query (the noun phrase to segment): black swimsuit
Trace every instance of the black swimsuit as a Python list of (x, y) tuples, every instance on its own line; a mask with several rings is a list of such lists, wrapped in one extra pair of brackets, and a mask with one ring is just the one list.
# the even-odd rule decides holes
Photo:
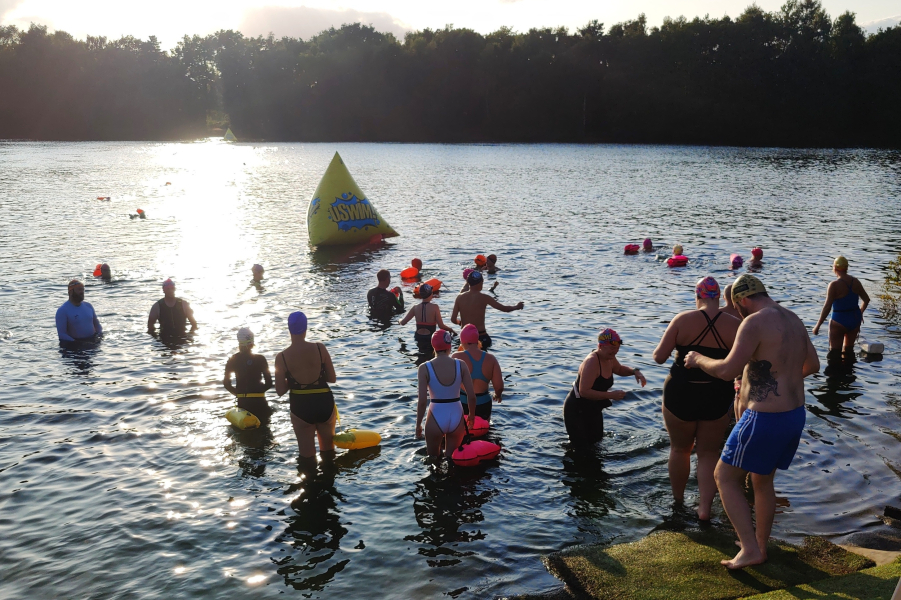
[[(698, 368), (690, 369), (684, 366), (684, 360), (687, 353), (693, 351), (710, 358), (721, 360), (727, 357), (730, 350), (716, 329), (715, 322), (722, 313), (718, 313), (712, 320), (704, 311), (700, 311), (707, 321), (707, 325), (702, 331), (690, 344), (683, 346), (676, 345), (677, 355), (663, 388), (663, 404), (674, 416), (683, 421), (708, 421), (720, 419), (732, 409), (735, 394), (733, 382), (719, 379)], [(708, 334), (712, 334), (717, 348), (698, 345)]]
[[(428, 303), (422, 303), (422, 321), (417, 320), (416, 324), (417, 330), (414, 337), (420, 351), (423, 352), (427, 352), (432, 349), (431, 342), (431, 336), (437, 329), (437, 323), (428, 323), (426, 320), (427, 307)], [(425, 329), (430, 333), (421, 334), (418, 330), (421, 329)]]
[(319, 351), (321, 367), (318, 379), (312, 383), (300, 384), (295, 380), (288, 369), (286, 359), (282, 353), (282, 357), (290, 392), (290, 409), (293, 414), (302, 420), (310, 424), (318, 424), (328, 422), (335, 409), (334, 396), (327, 382), (326, 368), (321, 356), (321, 347), (317, 343), (317, 350)]
[[(578, 446), (588, 446), (602, 440), (604, 427), (602, 409), (612, 406), (612, 401), (608, 399), (602, 400), (590, 400), (581, 397), (578, 392), (581, 375), (578, 375), (576, 380), (566, 398), (563, 409), (565, 426), (571, 442)], [(604, 377), (601, 373), (592, 385), (591, 389), (596, 391), (605, 392), (611, 388), (614, 382), (612, 372), (610, 377)], [(599, 367), (602, 373), (600, 358), (595, 354)]]

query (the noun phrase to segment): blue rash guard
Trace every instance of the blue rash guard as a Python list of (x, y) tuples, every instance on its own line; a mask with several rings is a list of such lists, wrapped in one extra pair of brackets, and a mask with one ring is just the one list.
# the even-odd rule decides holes
[(56, 312), (56, 324), (58, 335), (60, 341), (76, 341), (90, 339), (102, 333), (102, 327), (91, 304), (83, 301), (76, 307), (71, 301), (66, 301)]

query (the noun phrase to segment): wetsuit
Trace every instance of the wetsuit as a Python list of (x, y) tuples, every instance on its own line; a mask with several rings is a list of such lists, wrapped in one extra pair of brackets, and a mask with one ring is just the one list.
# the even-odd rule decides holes
[(832, 319), (849, 330), (857, 329), (862, 324), (862, 314), (859, 307), (859, 295), (853, 291), (853, 285), (846, 282), (849, 288), (847, 293), (844, 297), (834, 300), (832, 307)]
[(378, 318), (387, 317), (404, 312), (404, 299), (402, 291), (398, 297), (386, 289), (380, 287), (376, 287), (369, 290), (367, 294), (367, 301), (370, 308), (370, 312), (372, 316)]
[(158, 301), (159, 316), (158, 319), (160, 326), (159, 332), (161, 337), (172, 337), (185, 336), (187, 329), (187, 318), (182, 299), (175, 297), (175, 305), (170, 308), (163, 298)]
[[(422, 320), (416, 319), (416, 324), (417, 330), (414, 337), (420, 352), (428, 352), (432, 350), (431, 341), (431, 337), (437, 328), (437, 322), (427, 322), (427, 309), (428, 303), (424, 303), (420, 304)], [(419, 329), (425, 329), (429, 333), (419, 333)]]
[(97, 335), (102, 334), (102, 327), (91, 304), (83, 301), (77, 306), (70, 301), (65, 301), (57, 311), (55, 318), (59, 341), (64, 342), (94, 341)]
[(226, 365), (226, 372), (235, 374), (235, 388), (238, 408), (249, 411), (259, 419), (262, 425), (269, 422), (272, 411), (265, 397), (265, 391), (272, 384), (267, 361), (264, 356), (240, 352), (230, 357)]
[(281, 354), (290, 391), (290, 411), (297, 417), (310, 424), (316, 424), (328, 422), (335, 408), (334, 396), (328, 384), (326, 370), (321, 354), (321, 346), (317, 343), (317, 350), (319, 351), (321, 367), (318, 379), (312, 383), (300, 384), (295, 380), (288, 369), (285, 357)]
[[(476, 405), (475, 414), (480, 417), (486, 420), (490, 420), (492, 408), (492, 401), (490, 393), (487, 391), (476, 394)], [(472, 364), (471, 376), (473, 380), (481, 380), (488, 383), (489, 379), (483, 375), (483, 364), (488, 353), (483, 351), (481, 357), (477, 362), (467, 349), (465, 351), (466, 355), (468, 356)], [(465, 390), (461, 389), (460, 394), (460, 399), (464, 414), (468, 416), (468, 398)]]
[(463, 411), (460, 401), (460, 388), (462, 381), (462, 373), (463, 363), (458, 359), (453, 359), (455, 363), (455, 378), (451, 384), (445, 385), (439, 380), (432, 366), (432, 360), (426, 363), (428, 374), (428, 388), (430, 403), (428, 408), (430, 417), (436, 423), (443, 434), (451, 433), (458, 428), (463, 419)]
[[(598, 400), (591, 400), (583, 398), (579, 395), (580, 374), (576, 380), (566, 398), (563, 409), (565, 426), (571, 442), (577, 446), (588, 446), (602, 440), (604, 427), (602, 410), (613, 405), (610, 399)], [(600, 373), (590, 388), (595, 391), (606, 392), (612, 387), (614, 381), (612, 373), (610, 377), (604, 377)], [(600, 359), (595, 352), (595, 357), (598, 361), (599, 367), (602, 371)]]
[[(688, 352), (694, 351), (711, 359), (721, 360), (727, 357), (730, 350), (716, 329), (715, 323), (722, 313), (718, 313), (712, 320), (704, 311), (700, 311), (707, 321), (707, 325), (693, 341), (684, 346), (676, 345), (677, 355), (663, 386), (663, 404), (674, 416), (683, 421), (707, 421), (718, 420), (732, 410), (735, 395), (734, 382), (719, 379), (698, 368), (688, 369), (683, 362)], [(710, 347), (699, 345), (709, 333), (711, 334), (718, 347)]]

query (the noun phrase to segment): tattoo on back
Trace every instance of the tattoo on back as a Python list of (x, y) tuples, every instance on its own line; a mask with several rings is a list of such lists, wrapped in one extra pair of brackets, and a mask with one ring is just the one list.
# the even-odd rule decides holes
[(755, 402), (763, 402), (771, 392), (775, 396), (779, 396), (778, 389), (778, 383), (775, 377), (775, 373), (771, 371), (772, 363), (765, 360), (755, 361), (751, 360), (748, 366), (749, 394), (749, 400)]

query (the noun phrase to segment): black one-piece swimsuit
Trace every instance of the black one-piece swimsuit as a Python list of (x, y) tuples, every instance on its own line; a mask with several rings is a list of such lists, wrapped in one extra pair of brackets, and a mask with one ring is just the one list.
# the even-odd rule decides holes
[(321, 367), (319, 377), (316, 381), (306, 384), (299, 384), (293, 377), (288, 369), (283, 353), (282, 357), (290, 390), (290, 410), (297, 417), (310, 424), (316, 424), (328, 422), (335, 408), (334, 396), (328, 384), (325, 366), (321, 354), (321, 348), (318, 343), (316, 347), (319, 351)]

